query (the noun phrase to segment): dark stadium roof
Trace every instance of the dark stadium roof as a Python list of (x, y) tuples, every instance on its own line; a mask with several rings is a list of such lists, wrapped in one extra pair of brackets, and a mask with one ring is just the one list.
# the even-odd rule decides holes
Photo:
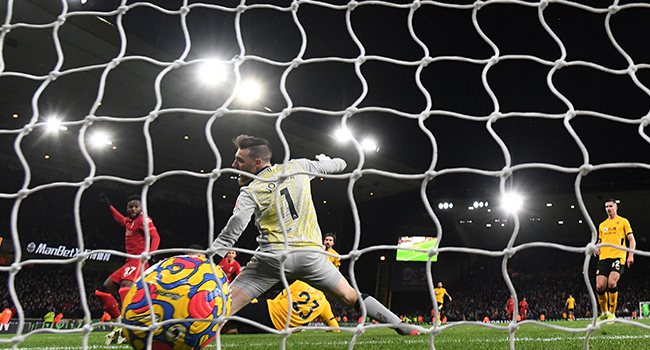
[[(563, 52), (539, 22), (537, 6), (488, 3), (476, 14), (482, 31), (500, 51), (500, 55), (529, 55), (491, 62), (494, 51), (472, 24), (472, 7), (456, 8), (421, 4), (414, 14), (413, 29), (433, 58), (447, 56), (420, 67), (417, 63), (426, 53), (410, 35), (408, 25), (409, 7), (366, 6), (361, 3), (349, 14), (356, 37), (363, 45), (366, 57), (359, 68), (369, 89), (357, 108), (376, 107), (351, 116), (346, 123), (357, 132), (375, 135), (380, 151), (367, 154), (363, 168), (409, 175), (426, 173), (435, 154), (437, 177), (426, 188), (433, 207), (441, 201), (456, 201), (457, 212), (439, 212), (447, 226), (457, 225), (467, 213), (461, 212), (476, 199), (498, 203), (499, 179), (496, 175), (508, 160), (488, 129), (492, 129), (508, 148), (512, 165), (542, 162), (557, 168), (517, 168), (506, 185), (537, 197), (540, 204), (557, 196), (562, 203), (577, 203), (573, 187), (584, 156), (566, 125), (570, 125), (587, 148), (590, 165), (637, 161), (624, 169), (600, 169), (585, 176), (581, 184), (595, 221), (604, 215), (596, 210), (603, 198), (614, 196), (633, 204), (640, 221), (647, 207), (644, 190), (649, 190), (650, 144), (642, 135), (647, 122), (650, 98), (625, 71), (629, 64), (608, 38), (605, 25), (606, 12), (596, 13), (553, 2), (544, 9), (544, 18), (566, 47), (566, 62), (588, 61), (616, 71), (614, 75), (585, 65), (567, 65), (553, 73), (552, 83), (578, 109), (616, 116), (618, 121), (589, 112), (563, 120), (567, 107), (546, 85), (552, 64)], [(290, 11), (254, 6), (241, 13), (241, 33), (247, 54), (267, 59), (249, 59), (241, 64), (241, 76), (253, 76), (266, 83), (266, 94), (256, 107), (234, 103), (227, 108), (236, 111), (211, 120), (232, 92), (232, 80), (220, 89), (205, 88), (194, 82), (196, 64), (180, 64), (161, 81), (161, 102), (157, 101), (153, 83), (165, 65), (139, 59), (122, 60), (108, 75), (105, 94), (94, 115), (114, 118), (114, 124), (101, 119), (87, 125), (87, 134), (109, 127), (116, 150), (88, 149), (98, 175), (119, 176), (129, 180), (143, 180), (148, 172), (147, 142), (142, 129), (150, 130), (154, 174), (183, 169), (195, 173), (160, 178), (151, 189), (150, 195), (205, 199), (208, 178), (197, 178), (201, 170), (208, 174), (219, 162), (205, 137), (206, 124), (217, 146), (222, 168), (229, 168), (235, 150), (230, 140), (241, 132), (269, 138), (275, 150), (275, 162), (282, 162), (286, 154), (277, 131), (281, 128), (293, 158), (326, 154), (347, 159), (349, 174), (359, 165), (359, 152), (349, 144), (337, 143), (333, 135), (346, 109), (362, 96), (363, 86), (354, 68), (360, 50), (346, 28), (346, 10), (303, 3), (297, 15), (309, 39), (302, 60), (324, 57), (341, 57), (334, 62), (310, 61), (296, 66), (285, 81), (295, 111), (279, 122), (278, 117), (288, 106), (280, 90), (283, 72), (300, 51), (301, 37)], [(58, 32), (64, 57), (59, 72), (65, 72), (40, 92), (43, 79), (58, 63), (51, 28), (12, 28), (3, 41), (4, 66), (0, 78), (0, 162), (14, 175), (0, 184), (0, 194), (13, 194), (22, 187), (24, 175), (14, 148), (19, 131), (34, 115), (33, 103), (38, 102), (39, 122), (52, 113), (64, 117), (68, 130), (53, 137), (38, 126), (18, 142), (33, 173), (30, 187), (55, 181), (80, 182), (90, 175), (90, 167), (78, 144), (78, 134), (96, 99), (104, 67), (70, 73), (73, 68), (110, 63), (121, 50), (115, 13), (92, 16), (69, 15)], [(151, 6), (130, 8), (122, 18), (128, 41), (126, 56), (143, 55), (165, 63), (178, 59), (186, 47), (179, 15), (167, 15)], [(186, 20), (192, 43), (185, 63), (217, 53), (225, 61), (241, 55), (234, 28), (238, 1), (211, 1), (229, 11), (197, 6), (194, 1)], [(611, 16), (611, 29), (617, 42), (637, 64), (650, 63), (650, 52), (646, 48), (650, 31), (645, 9), (623, 9)], [(409, 195), (423, 217), (427, 217), (418, 194), (422, 179), (393, 178), (381, 173), (365, 173), (354, 186), (355, 201), (363, 203)], [(12, 23), (52, 23), (61, 11), (61, 3), (31, 0), (15, 2)], [(329, 179), (313, 185), (319, 212), (347, 206), (347, 181)], [(228, 172), (215, 181), (213, 196), (231, 201), (239, 190)], [(419, 67), (422, 86), (430, 93), (433, 113), (422, 124), (435, 138), (435, 149), (415, 117), (428, 107), (415, 78)], [(112, 11), (119, 2), (89, 1), (84, 7), (71, 0), (70, 11)], [(487, 123), (496, 106), (481, 80), (488, 64), (487, 78), (501, 113)], [(635, 75), (641, 85), (650, 86), (647, 67), (639, 67)], [(161, 9), (178, 10), (180, 1), (154, 1)], [(494, 172), (486, 174), (448, 172), (458, 167)], [(159, 102), (163, 112), (148, 124), (145, 119)], [(584, 1), (594, 8), (606, 8), (611, 2)], [(555, 118), (538, 118), (533, 112), (553, 114)], [(100, 180), (91, 187), (101, 189), (110, 181)], [(18, 72), (40, 77), (32, 79), (8, 72)], [(138, 186), (123, 184), (130, 191)]]

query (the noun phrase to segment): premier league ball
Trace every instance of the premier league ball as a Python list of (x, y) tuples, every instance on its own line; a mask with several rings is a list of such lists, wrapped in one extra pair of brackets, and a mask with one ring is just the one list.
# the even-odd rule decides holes
[[(212, 341), (217, 333), (219, 325), (215, 322), (209, 322), (221, 317), (228, 316), (231, 305), (231, 294), (227, 280), (223, 272), (217, 265), (211, 265), (206, 258), (193, 256), (177, 256), (165, 260), (149, 268), (145, 273), (131, 288), (123, 301), (122, 319), (125, 325), (144, 327), (140, 330), (123, 329), (129, 343), (137, 350), (146, 349), (149, 333), (148, 327), (152, 324), (150, 309), (144, 288), (149, 290), (152, 301), (154, 317), (157, 322), (174, 320), (174, 322), (161, 325), (153, 334), (152, 350), (185, 350), (200, 349)], [(187, 318), (204, 319), (204, 321), (192, 321)]]

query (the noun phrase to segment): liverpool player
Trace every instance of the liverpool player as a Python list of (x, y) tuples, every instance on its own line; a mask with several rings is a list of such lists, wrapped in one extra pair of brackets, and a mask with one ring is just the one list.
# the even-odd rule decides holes
[[(140, 275), (141, 264), (139, 258), (127, 258), (125, 264), (107, 278), (102, 287), (96, 290), (95, 294), (104, 308), (112, 318), (119, 322), (120, 314), (120, 308), (113, 294), (117, 291), (123, 301), (133, 283)], [(143, 253), (146, 245), (145, 236), (145, 222), (142, 212), (140, 196), (136, 195), (131, 196), (127, 199), (126, 218), (117, 210), (112, 205), (106, 196), (102, 192), (99, 196), (99, 201), (108, 206), (115, 221), (126, 228), (125, 235), (125, 241), (126, 253), (135, 255)], [(147, 217), (150, 240), (149, 252), (157, 250), (160, 242), (160, 238), (151, 218)], [(112, 335), (109, 340), (107, 336), (107, 344), (114, 339)], [(145, 263), (145, 269), (149, 266)]]
[(238, 276), (241, 271), (241, 267), (240, 263), (235, 260), (236, 255), (237, 257), (237, 252), (231, 249), (224, 258), (220, 261), (219, 265), (225, 274), (227, 278), (229, 283), (231, 283)]

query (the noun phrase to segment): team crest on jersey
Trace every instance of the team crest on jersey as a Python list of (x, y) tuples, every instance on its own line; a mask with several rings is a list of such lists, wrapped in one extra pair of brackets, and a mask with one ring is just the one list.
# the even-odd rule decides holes
[(607, 232), (608, 230), (608, 229), (606, 226), (603, 230), (603, 232)]

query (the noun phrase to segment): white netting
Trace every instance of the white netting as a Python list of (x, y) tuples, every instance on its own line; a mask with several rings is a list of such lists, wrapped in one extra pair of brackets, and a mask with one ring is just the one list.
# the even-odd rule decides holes
[[(363, 218), (356, 205), (369, 197), (365, 178), (381, 182), (386, 196), (420, 188), (420, 208), (434, 224), (441, 248), (427, 253), (464, 253), (503, 258), (501, 270), (506, 286), (519, 301), (506, 267), (513, 254), (535, 247), (551, 248), (585, 255), (583, 274), (594, 314), (599, 313), (589, 278), (589, 263), (596, 246), (598, 216), (590, 216), (582, 194), (583, 179), (591, 173), (613, 169), (649, 169), (646, 125), (650, 123), (647, 80), (647, 16), (650, 5), (642, 3), (591, 5), (568, 1), (479, 1), (465, 4), (425, 1), (399, 3), (369, 1), (334, 4), (317, 1), (295, 1), (290, 4), (169, 1), (101, 3), (21, 1), (7, 1), (0, 39), (0, 90), (3, 107), (1, 129), (3, 166), (25, 176), (3, 184), (0, 198), (11, 207), (3, 221), (15, 253), (14, 261), (0, 270), (7, 273), (9, 294), (16, 303), (20, 325), (14, 337), (0, 342), (18, 344), (31, 334), (52, 330), (24, 331), (25, 316), (16, 293), (15, 275), (29, 264), (75, 264), (80, 297), (86, 318), (91, 319), (81, 265), (91, 252), (68, 259), (23, 259), (19, 216), (30, 210), (25, 203), (31, 197), (54, 188), (71, 188), (75, 193), (72, 208), (76, 242), (83, 253), (91, 240), (82, 224), (82, 197), (91, 186), (100, 183), (140, 188), (146, 215), (149, 191), (181, 203), (196, 193), (204, 193), (207, 201), (207, 244), (219, 230), (214, 218), (221, 192), (233, 196), (230, 138), (243, 133), (271, 138), (280, 162), (321, 153), (347, 158), (350, 171), (327, 178), (346, 185), (342, 201), (331, 200), (329, 204), (349, 204), (354, 224), (354, 241), (348, 254), (350, 283), (357, 289), (355, 262), (366, 253), (397, 249), (393, 244), (361, 248)], [(592, 235), (578, 247), (536, 239), (516, 245), (520, 229), (520, 216), (512, 215), (514, 226), (503, 250), (445, 244), (445, 229), (433, 208), (439, 199), (432, 192), (479, 178), (499, 179), (494, 191), (505, 195), (513, 184), (513, 174), (541, 171), (538, 181), (544, 182), (548, 173), (569, 176), (575, 202)], [(367, 156), (358, 138), (352, 151), (329, 145), (328, 127), (336, 124), (362, 130), (382, 125), (387, 157)], [(220, 63), (226, 74), (218, 89), (196, 84), (196, 70), (206, 64)], [(127, 151), (117, 156), (103, 154), (90, 147), (90, 140), (103, 125), (114, 131), (115, 151)], [(238, 100), (239, 89), (252, 76), (266, 83), (265, 97), (252, 106)], [(59, 144), (46, 144), (47, 119), (57, 111), (67, 132)], [(611, 138), (628, 152), (612, 152), (600, 144)], [(571, 332), (587, 331), (587, 341), (598, 325), (583, 329), (542, 325)], [(435, 306), (430, 261), (427, 265), (428, 290)], [(512, 349), (518, 325), (513, 322), (508, 329)], [(88, 320), (83, 328), (85, 349), (92, 326)], [(115, 249), (94, 249), (94, 253), (126, 254)], [(432, 327), (430, 345), (444, 328)], [(183, 251), (184, 242), (166, 253)], [(444, 182), (457, 176), (461, 182)]]

